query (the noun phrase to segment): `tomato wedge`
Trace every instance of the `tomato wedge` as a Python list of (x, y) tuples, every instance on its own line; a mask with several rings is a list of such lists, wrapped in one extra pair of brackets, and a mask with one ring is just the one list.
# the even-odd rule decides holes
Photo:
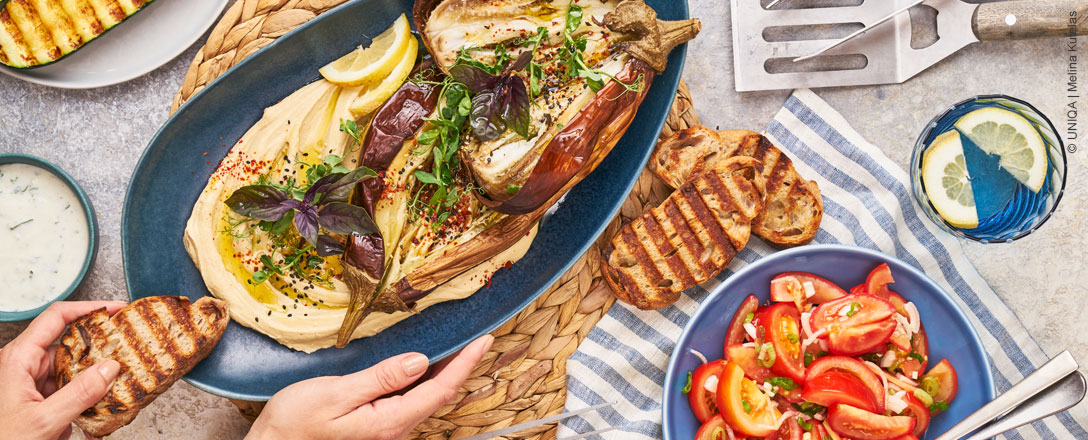
[(908, 405), (903, 414), (915, 418), (915, 425), (911, 433), (916, 436), (923, 436), (929, 425), (931, 415), (928, 408), (917, 398), (909, 392), (904, 395), (904, 399)]
[(764, 440), (802, 440), (804, 431), (802, 430), (800, 425), (797, 420), (797, 417), (791, 417), (783, 422), (778, 431), (771, 435), (764, 438)]
[(885, 412), (885, 391), (883, 383), (880, 377), (864, 363), (856, 359), (845, 356), (828, 356), (819, 359), (812, 363), (806, 373), (808, 377), (812, 378), (831, 371), (840, 371), (848, 373), (859, 379), (868, 390), (869, 396), (876, 405), (874, 412), (881, 413)]
[(744, 372), (735, 362), (727, 361), (723, 368), (717, 395), (717, 404), (725, 421), (737, 431), (749, 436), (764, 437), (772, 434), (777, 431), (776, 423), (781, 414), (773, 403), (757, 386), (755, 382), (744, 377)]
[(949, 403), (956, 395), (958, 388), (958, 376), (953, 366), (949, 363), (947, 359), (942, 359), (927, 373), (923, 377), (923, 390), (925, 390), (925, 382), (927, 378), (933, 378), (936, 382), (937, 387), (936, 394), (932, 395), (935, 401)]
[(920, 326), (920, 331), (912, 336), (911, 341), (911, 351), (923, 359), (920, 361), (915, 357), (909, 357), (902, 362), (899, 368), (904, 375), (913, 379), (917, 377), (921, 377), (927, 367), (929, 359), (928, 356), (928, 341), (924, 326)]
[(728, 440), (729, 437), (726, 431), (727, 429), (726, 423), (720, 414), (716, 414), (711, 418), (704, 422), (697, 432), (694, 440)]
[(879, 347), (889, 340), (896, 328), (897, 322), (891, 318), (881, 321), (847, 327), (829, 333), (828, 340), (829, 349), (832, 353), (840, 355), (858, 355), (870, 352), (875, 348)]
[(765, 308), (757, 317), (759, 327), (764, 327), (766, 334), (766, 340), (772, 344), (775, 354), (773, 363), (770, 367), (771, 371), (778, 375), (790, 378), (799, 384), (804, 383), (805, 368), (803, 362), (803, 354), (801, 347), (800, 315), (798, 310), (793, 304), (785, 303), (778, 303)]
[[(706, 422), (719, 412), (716, 403), (717, 381), (719, 380), (724, 363), (725, 362), (720, 360), (703, 364), (692, 373), (691, 388), (688, 393), (689, 403), (696, 418), (702, 423)], [(708, 390), (707, 382), (711, 382)]]
[(840, 404), (829, 409), (828, 421), (832, 429), (841, 435), (860, 440), (892, 440), (911, 433), (915, 424), (915, 419), (907, 416), (885, 416), (847, 405)]
[[(843, 289), (831, 282), (814, 274), (803, 272), (786, 272), (777, 276), (771, 281), (770, 292), (772, 301), (781, 302), (794, 302), (800, 307), (803, 303), (816, 304), (821, 304), (838, 299), (847, 295)], [(811, 283), (814, 293), (811, 297), (807, 297), (807, 290), (803, 287), (806, 282)]]
[(883, 263), (874, 269), (873, 269), (867, 277), (865, 285), (868, 294), (873, 295), (880, 296), (889, 291), (887, 284), (894, 283), (890, 268), (887, 263)]
[(774, 375), (770, 369), (759, 364), (758, 359), (758, 350), (752, 347), (748, 347), (739, 344), (726, 347), (726, 356), (728, 360), (733, 362), (740, 366), (745, 376), (758, 383), (762, 383)]
[(740, 344), (744, 342), (746, 333), (743, 326), (749, 313), (754, 315), (758, 308), (759, 300), (753, 295), (749, 295), (741, 304), (734, 316), (727, 331), (724, 345), (727, 348), (732, 345)]
[(828, 407), (833, 407), (838, 404), (845, 404), (870, 411), (875, 412), (879, 409), (876, 399), (862, 381), (852, 374), (837, 370), (833, 370), (810, 378), (805, 382), (802, 398), (807, 401)]
[(875, 296), (864, 294), (854, 294), (823, 304), (812, 313), (810, 320), (813, 331), (826, 330), (829, 334), (842, 329), (889, 319), (895, 311), (891, 303)]

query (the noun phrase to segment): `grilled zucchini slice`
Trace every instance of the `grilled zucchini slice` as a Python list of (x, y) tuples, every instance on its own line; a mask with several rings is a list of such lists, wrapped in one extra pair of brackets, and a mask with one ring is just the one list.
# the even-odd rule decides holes
[(52, 63), (77, 50), (142, 9), (153, 0), (9, 0), (0, 4), (0, 63), (15, 68), (25, 68), (36, 67)]

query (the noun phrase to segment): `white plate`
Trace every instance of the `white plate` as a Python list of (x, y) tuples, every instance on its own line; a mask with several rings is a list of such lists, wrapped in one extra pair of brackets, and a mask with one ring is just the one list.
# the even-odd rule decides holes
[(67, 57), (50, 65), (32, 69), (13, 69), (0, 66), (1, 72), (30, 82), (58, 88), (79, 89), (102, 87), (127, 81), (143, 75), (172, 60), (191, 46), (216, 22), (229, 0), (155, 0), (137, 13)]

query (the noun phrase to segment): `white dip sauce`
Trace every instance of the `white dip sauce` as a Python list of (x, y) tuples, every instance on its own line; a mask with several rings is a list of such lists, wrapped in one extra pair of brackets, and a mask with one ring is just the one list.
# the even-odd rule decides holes
[(49, 171), (27, 164), (0, 164), (0, 311), (18, 311), (34, 309), (57, 297), (70, 286), (81, 270), (88, 254), (89, 238), (87, 220), (76, 194), (60, 179)]

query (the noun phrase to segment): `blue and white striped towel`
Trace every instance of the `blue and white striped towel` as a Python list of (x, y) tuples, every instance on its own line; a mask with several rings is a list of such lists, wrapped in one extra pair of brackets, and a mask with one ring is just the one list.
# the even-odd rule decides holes
[[(778, 146), (788, 152), (802, 176), (818, 181), (823, 196), (825, 216), (814, 242), (851, 244), (879, 250), (897, 257), (925, 272), (956, 297), (982, 338), (992, 366), (999, 394), (1048, 359), (1013, 313), (979, 275), (954, 238), (925, 219), (910, 194), (908, 174), (858, 134), (840, 114), (809, 90), (796, 90), (764, 132)], [(643, 312), (617, 301), (568, 362), (568, 411), (604, 402), (619, 402), (617, 406), (568, 420), (560, 427), (559, 438), (613, 426), (620, 429), (603, 435), (611, 439), (661, 439), (661, 395), (668, 359), (686, 323), (710, 290), (737, 270), (775, 250), (755, 237), (722, 274), (701, 286), (690, 290), (674, 305), (658, 311)], [(1088, 412), (1083, 404), (1070, 411), (1004, 435), (1008, 439), (1088, 439)]]

